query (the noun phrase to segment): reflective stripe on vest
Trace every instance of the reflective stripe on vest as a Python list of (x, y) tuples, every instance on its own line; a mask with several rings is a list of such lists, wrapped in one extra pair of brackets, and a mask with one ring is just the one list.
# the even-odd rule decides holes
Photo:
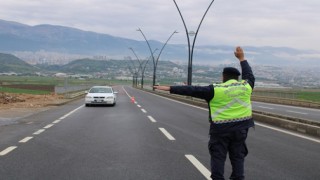
[(219, 124), (220, 123), (234, 122), (246, 120), (250, 119), (252, 116), (251, 96), (252, 90), (251, 86), (244, 80), (240, 81), (241, 82), (234, 80), (230, 80), (222, 84), (214, 86), (214, 98), (209, 102), (210, 108), (211, 120), (215, 123)]

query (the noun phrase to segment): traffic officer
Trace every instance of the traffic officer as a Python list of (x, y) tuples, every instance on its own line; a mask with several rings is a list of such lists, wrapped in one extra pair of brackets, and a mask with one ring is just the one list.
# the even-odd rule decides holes
[(203, 86), (156, 86), (153, 88), (160, 90), (170, 91), (170, 93), (190, 96), (203, 99), (207, 101), (209, 110), (210, 133), (210, 139), (208, 145), (211, 158), (211, 178), (215, 180), (218, 179), (224, 179), (224, 166), (228, 152), (232, 167), (232, 172), (230, 179), (240, 180), (244, 179), (244, 160), (248, 152), (246, 144), (247, 133), (249, 128), (254, 126), (254, 122), (252, 118), (251, 95), (254, 85), (255, 79), (250, 66), (246, 59), (242, 48), (237, 46), (234, 53), (236, 58), (240, 61), (242, 72), (242, 80), (238, 80), (241, 73), (234, 67), (227, 67), (223, 69), (222, 76), (223, 83), (215, 85)]

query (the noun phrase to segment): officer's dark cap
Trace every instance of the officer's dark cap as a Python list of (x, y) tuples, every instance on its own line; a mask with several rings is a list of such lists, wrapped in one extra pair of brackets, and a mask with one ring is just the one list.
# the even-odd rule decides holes
[(229, 75), (233, 75), (240, 76), (241, 74), (238, 69), (237, 69), (233, 67), (225, 67), (223, 70), (223, 74)]

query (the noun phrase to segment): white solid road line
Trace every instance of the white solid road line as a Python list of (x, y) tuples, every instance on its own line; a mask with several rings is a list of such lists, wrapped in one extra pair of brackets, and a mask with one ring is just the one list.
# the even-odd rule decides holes
[(275, 109), (273, 108), (263, 106), (257, 106), (264, 109)]
[(69, 116), (81, 108), (85, 106), (83, 105), (81, 105), (81, 106), (73, 110), (65, 115), (65, 117), (68, 117)]
[(19, 141), (19, 143), (25, 143), (32, 139), (34, 137), (25, 137), (25, 138)]
[(152, 116), (148, 116), (148, 117), (150, 120), (150, 121), (155, 123), (156, 121)]
[[(130, 99), (133, 97), (131, 96), (130, 96), (128, 92), (127, 92), (123, 86), (122, 87), (122, 88)], [(134, 104), (138, 104), (136, 100), (135, 99)]]
[(130, 99), (131, 97), (122, 85), (122, 88), (125, 92)]
[(52, 122), (53, 123), (55, 124), (60, 122), (61, 120), (60, 121), (59, 119)]
[(48, 129), (52, 127), (54, 124), (48, 124), (48, 125), (44, 127), (44, 129)]
[(318, 143), (320, 143), (320, 140), (313, 138), (302, 135), (295, 133), (284, 130), (277, 128), (273, 127), (263, 124), (262, 124), (255, 122), (255, 124), (266, 128), (274, 130), (280, 132), (294, 136), (302, 138), (308, 140)]
[(33, 133), (34, 135), (38, 135), (45, 131), (45, 129), (41, 129)]
[(144, 109), (141, 109), (142, 112), (146, 113), (148, 112)]
[(295, 111), (287, 110), (285, 111), (288, 112), (299, 114), (307, 115), (308, 113), (299, 112)]
[(9, 147), (4, 150), (0, 152), (0, 156), (3, 156), (9, 153), (18, 147), (16, 146), (11, 146)]
[(62, 120), (69, 116), (73, 113), (80, 109), (81, 108), (85, 106), (83, 105), (81, 105), (81, 106), (77, 108), (66, 114), (58, 119), (58, 120)]
[(186, 158), (199, 170), (202, 174), (203, 175), (204, 175), (206, 179), (211, 179), (210, 176), (211, 174), (209, 170), (203, 165), (192, 155), (185, 155)]
[(163, 128), (159, 128), (160, 131), (170, 140), (175, 140), (175, 139), (168, 131)]

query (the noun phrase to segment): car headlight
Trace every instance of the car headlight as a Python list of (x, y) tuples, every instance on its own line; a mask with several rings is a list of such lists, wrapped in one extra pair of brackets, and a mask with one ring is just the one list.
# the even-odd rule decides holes
[(90, 98), (89, 99), (93, 97), (91, 96), (86, 96), (86, 98)]
[(111, 96), (109, 96), (105, 98), (109, 99), (113, 99), (115, 97)]

